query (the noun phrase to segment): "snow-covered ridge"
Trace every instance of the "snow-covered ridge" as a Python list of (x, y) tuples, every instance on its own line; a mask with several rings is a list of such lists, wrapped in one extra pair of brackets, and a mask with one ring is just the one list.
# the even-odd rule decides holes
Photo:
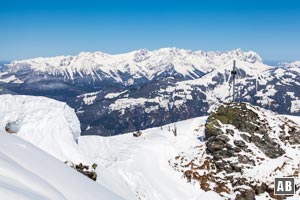
[(300, 61), (295, 61), (291, 62), (287, 62), (279, 63), (280, 68), (281, 67), (294, 68), (300, 67)]
[[(62, 56), (41, 58), (43, 57), (25, 60), (14, 61), (7, 65), (10, 70), (16, 70), (24, 68), (29, 68), (36, 71), (45, 72), (52, 75), (61, 75), (68, 79), (74, 79), (75, 75), (83, 76), (90, 75), (95, 79), (112, 78), (118, 82), (122, 82), (122, 78), (119, 73), (129, 73), (133, 79), (145, 78), (150, 80), (154, 77), (167, 71), (172, 70), (184, 76), (192, 78), (199, 78), (199, 72), (206, 73), (232, 62), (233, 59), (253, 64), (262, 63), (261, 57), (256, 53), (251, 51), (247, 52), (244, 52), (240, 49), (222, 52), (216, 51), (195, 51), (173, 48), (162, 48), (157, 50), (151, 51), (143, 49), (122, 54), (113, 55), (100, 52), (83, 52), (75, 56)], [(127, 80), (129, 85), (131, 80)]]

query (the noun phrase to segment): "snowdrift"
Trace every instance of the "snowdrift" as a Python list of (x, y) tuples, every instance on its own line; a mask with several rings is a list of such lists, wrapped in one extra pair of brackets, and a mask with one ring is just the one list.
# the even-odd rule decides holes
[(0, 197), (4, 200), (43, 200), (47, 199), (64, 200), (80, 200), (84, 199), (89, 200), (95, 199), (112, 200), (120, 200), (121, 198), (77, 172), (58, 160), (18, 137), (1, 132), (0, 137)]
[(17, 135), (49, 153), (62, 161), (71, 160), (75, 162), (82, 162), (84, 159), (79, 151), (76, 141), (80, 134), (80, 123), (74, 111), (65, 103), (43, 97), (39, 97), (15, 95), (0, 95), (0, 130), (4, 131), (9, 125), (12, 132), (16, 133)]

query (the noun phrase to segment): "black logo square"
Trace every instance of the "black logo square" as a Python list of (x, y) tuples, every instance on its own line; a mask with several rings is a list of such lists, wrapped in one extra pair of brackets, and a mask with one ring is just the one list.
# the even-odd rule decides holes
[(294, 178), (286, 177), (288, 178), (275, 178), (275, 182), (274, 193), (276, 195), (294, 195), (295, 193), (295, 182)]

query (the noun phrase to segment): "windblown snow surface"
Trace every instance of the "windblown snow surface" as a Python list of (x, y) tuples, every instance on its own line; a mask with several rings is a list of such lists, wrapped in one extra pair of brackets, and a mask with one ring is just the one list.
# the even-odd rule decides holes
[[(0, 99), (0, 130), (4, 130), (7, 122), (17, 122), (16, 135), (32, 143), (61, 161), (55, 159), (19, 138), (12, 135), (0, 135), (0, 182), (1, 186), (0, 196), (6, 195), (7, 199), (88, 199), (118, 199), (112, 193), (108, 192), (104, 187), (126, 200), (177, 200), (224, 199), (213, 191), (206, 192), (200, 189), (199, 185), (188, 183), (181, 173), (174, 170), (169, 162), (182, 152), (190, 152), (195, 146), (203, 144), (204, 128), (206, 117), (200, 117), (163, 126), (142, 131), (142, 136), (133, 138), (132, 133), (110, 137), (92, 136), (79, 136), (79, 122), (71, 108), (61, 102), (39, 97), (2, 95)], [(80, 162), (90, 165), (97, 162), (97, 186), (74, 170), (61, 163), (66, 160), (76, 163)], [(177, 138), (171, 131), (177, 126)], [(263, 195), (260, 199), (264, 199)]]
[(72, 109), (64, 103), (44, 97), (21, 96), (3, 95), (0, 98), (0, 124), (1, 130), (5, 130), (5, 126), (10, 125), (12, 130), (17, 133), (17, 135), (49, 153), (61, 160), (65, 160), (70, 159), (76, 162), (82, 161), (83, 159), (75, 142), (74, 141), (80, 136), (80, 124), (76, 115)]
[(13, 135), (6, 134), (2, 132), (0, 135), (0, 199), (7, 200), (65, 200), (100, 199), (120, 200), (121, 198), (116, 195), (105, 188), (87, 178), (69, 167), (60, 161), (29, 143)]

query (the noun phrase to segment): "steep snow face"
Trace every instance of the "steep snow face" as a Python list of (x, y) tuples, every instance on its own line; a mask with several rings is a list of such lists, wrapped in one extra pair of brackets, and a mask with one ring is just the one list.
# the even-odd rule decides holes
[(10, 72), (26, 69), (31, 69), (38, 72), (45, 72), (50, 75), (60, 75), (69, 80), (73, 80), (75, 76), (83, 77), (85, 76), (89, 76), (93, 79), (113, 79), (114, 81), (128, 85), (133, 84), (135, 79), (146, 79), (150, 80), (165, 73), (179, 74), (180, 75), (192, 79), (201, 77), (203, 74), (211, 71), (230, 62), (234, 59), (245, 62), (250, 63), (254, 66), (258, 63), (262, 65), (262, 60), (258, 54), (254, 52), (244, 52), (240, 49), (224, 52), (215, 52), (195, 51), (173, 48), (162, 48), (162, 49), (151, 51), (144, 49), (123, 54), (111, 55), (100, 52), (83, 52), (76, 56), (63, 56), (44, 58), (38, 58), (18, 61), (14, 61), (7, 65)]
[(87, 178), (56, 159), (20, 138), (4, 133), (1, 129), (0, 134), (0, 196), (2, 200), (43, 200), (47, 199), (64, 200), (100, 199), (119, 200), (122, 199), (103, 187)]
[(68, 158), (78, 162), (84, 160), (80, 155), (77, 145), (75, 141), (80, 135), (80, 123), (74, 111), (65, 103), (43, 97), (24, 96), (14, 95), (0, 95), (0, 131), (5, 131), (5, 129), (11, 129), (10, 131), (15, 133), (22, 138), (32, 143), (61, 160), (66, 161)]

